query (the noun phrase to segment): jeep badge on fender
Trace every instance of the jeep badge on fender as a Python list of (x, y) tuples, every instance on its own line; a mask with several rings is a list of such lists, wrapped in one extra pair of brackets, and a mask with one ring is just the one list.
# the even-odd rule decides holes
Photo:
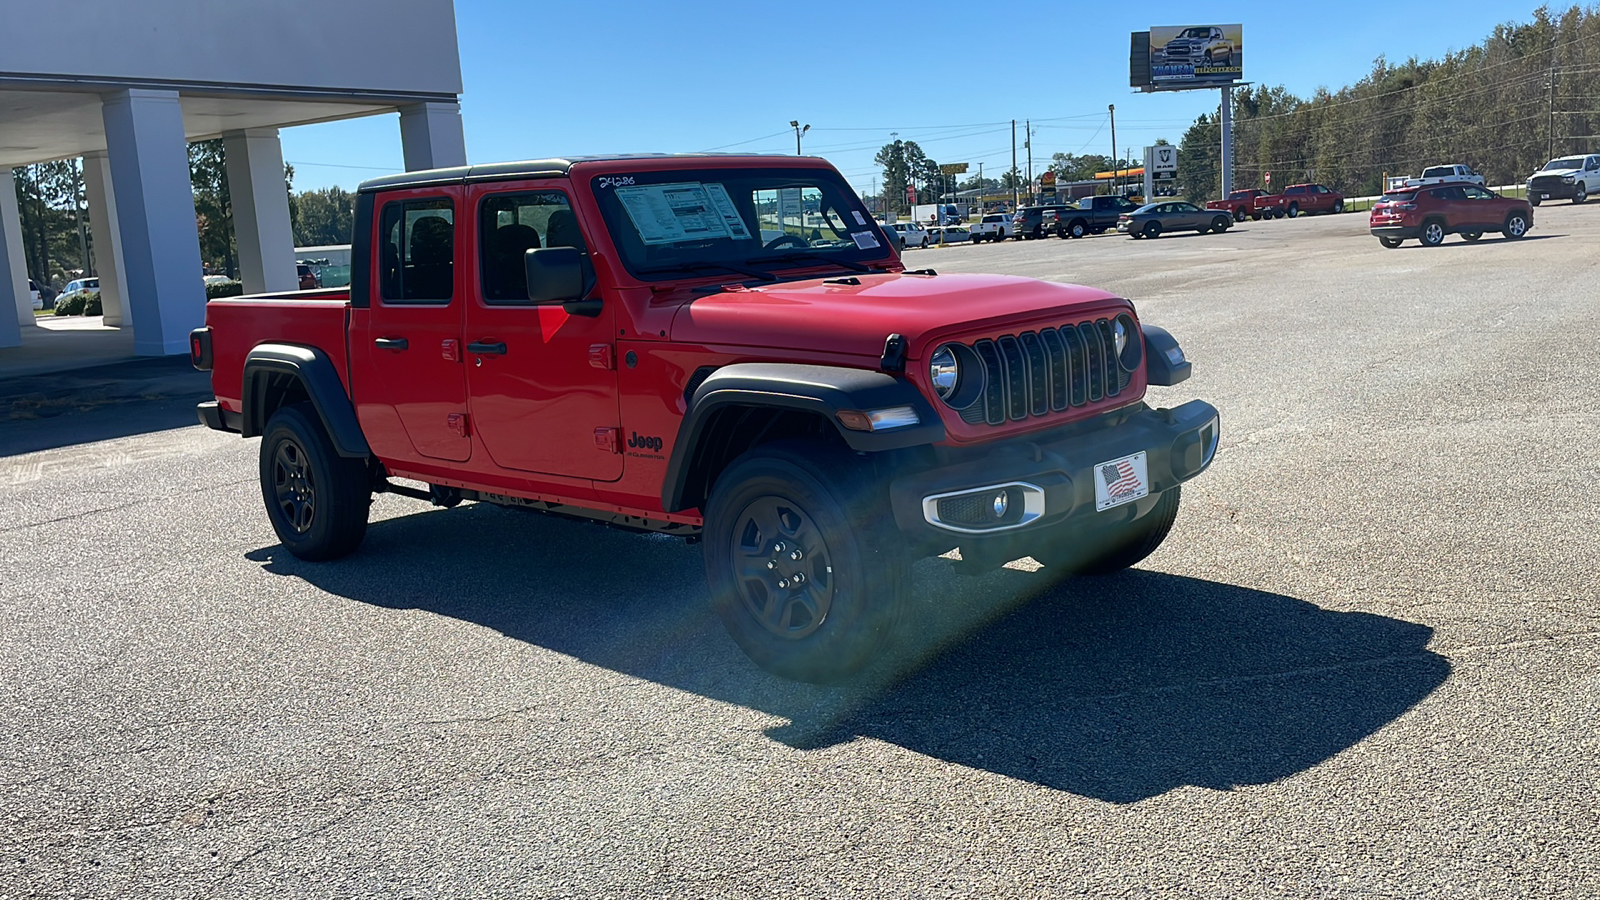
[[(196, 367), (211, 369), (214, 397), (198, 408), (207, 426), (260, 438), (260, 486), (268, 518), (285, 549), (306, 560), (335, 560), (362, 543), (373, 491), (400, 493), (446, 506), (481, 501), (702, 540), (713, 609), (754, 662), (785, 677), (822, 682), (849, 678), (884, 652), (908, 599), (911, 562), (958, 548), (968, 570), (1032, 555), (1051, 574), (1115, 571), (1138, 563), (1167, 537), (1180, 507), (1180, 485), (1211, 465), (1219, 440), (1218, 411), (1199, 399), (1161, 410), (1145, 405), (1146, 386), (1178, 384), (1191, 366), (1170, 334), (1140, 321), (1132, 302), (1101, 290), (1016, 277), (905, 271), (890, 235), (828, 162), (808, 157), (658, 155), (556, 159), (400, 174), (364, 182), (357, 193), (349, 295), (264, 295), (213, 300), (191, 341)], [(431, 492), (392, 483), (390, 477), (426, 482)]]

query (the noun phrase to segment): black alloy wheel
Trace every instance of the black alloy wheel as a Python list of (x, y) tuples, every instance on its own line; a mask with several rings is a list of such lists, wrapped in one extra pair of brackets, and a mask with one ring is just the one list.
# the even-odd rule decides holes
[(371, 483), (365, 460), (339, 456), (311, 403), (298, 403), (275, 411), (264, 429), (260, 451), (260, 483), (268, 517), (282, 545), (298, 558), (314, 561), (334, 559), (351, 553), (364, 539), (371, 497)]
[(758, 666), (783, 677), (817, 683), (837, 682), (858, 672), (888, 648), (905, 602), (911, 561), (896, 544), (885, 488), (857, 456), (821, 442), (802, 440), (766, 444), (745, 453), (718, 476), (706, 506), (704, 543), (707, 576), (717, 614), (736, 643)]
[(1153, 239), (1158, 238), (1162, 232), (1162, 227), (1159, 221), (1150, 221), (1143, 227), (1142, 232), (1145, 237)]
[(1231, 218), (1227, 216), (1216, 216), (1213, 220), (1211, 227), (1215, 232), (1220, 233), (1225, 232), (1232, 224)]

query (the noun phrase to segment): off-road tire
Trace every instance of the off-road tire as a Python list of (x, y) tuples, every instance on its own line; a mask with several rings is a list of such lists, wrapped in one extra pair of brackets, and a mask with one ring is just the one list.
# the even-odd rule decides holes
[(1045, 567), (1066, 574), (1095, 576), (1113, 574), (1131, 567), (1144, 560), (1162, 544), (1172, 529), (1181, 503), (1181, 486), (1175, 486), (1159, 494), (1156, 507), (1140, 519), (1110, 534), (1063, 534), (1053, 547), (1049, 545), (1036, 551), (1035, 559)]
[(1390, 237), (1379, 237), (1378, 239), (1383, 247), (1390, 249), (1395, 249), (1400, 247), (1403, 243), (1403, 239)]
[(298, 558), (311, 561), (332, 560), (349, 554), (361, 543), (367, 527), (372, 485), (365, 461), (339, 456), (314, 407), (308, 402), (282, 407), (270, 417), (264, 430), (260, 451), (260, 483), (268, 517), (282, 545)]
[[(704, 538), (706, 571), (715, 611), (739, 647), (761, 668), (785, 678), (816, 683), (840, 682), (863, 669), (890, 645), (908, 593), (911, 560), (897, 545), (885, 491), (863, 459), (816, 441), (782, 441), (757, 447), (735, 460), (716, 480), (706, 507)], [(799, 586), (793, 581), (797, 573), (805, 578)]]
[(1419, 236), (1420, 243), (1426, 247), (1437, 247), (1443, 245), (1447, 232), (1444, 223), (1438, 220), (1428, 220), (1423, 223)]

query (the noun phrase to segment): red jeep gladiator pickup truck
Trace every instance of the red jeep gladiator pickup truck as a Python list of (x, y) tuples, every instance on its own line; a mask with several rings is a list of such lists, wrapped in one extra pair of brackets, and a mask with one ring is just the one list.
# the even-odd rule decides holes
[(1140, 323), (1131, 302), (1100, 290), (1015, 277), (907, 271), (861, 200), (825, 160), (800, 157), (651, 155), (542, 160), (408, 173), (365, 182), (357, 193), (350, 288), (213, 300), (190, 345), (196, 367), (211, 370), (215, 399), (199, 406), (208, 426), (260, 438), (260, 484), (268, 516), (284, 548), (309, 561), (342, 557), (362, 542), (373, 493), (393, 492), (449, 507), (467, 499), (701, 540), (714, 608), (738, 644), (760, 666), (787, 677), (824, 682), (846, 677), (873, 661), (911, 604), (911, 561), (960, 547), (965, 568), (995, 566), (1027, 554), (1061, 572), (1114, 572), (1140, 561), (1166, 538), (1179, 508), (1179, 485), (1209, 467), (1219, 439), (1218, 411), (1202, 400), (1156, 410), (1143, 403), (1146, 386), (1179, 383), (1191, 365), (1166, 331)]

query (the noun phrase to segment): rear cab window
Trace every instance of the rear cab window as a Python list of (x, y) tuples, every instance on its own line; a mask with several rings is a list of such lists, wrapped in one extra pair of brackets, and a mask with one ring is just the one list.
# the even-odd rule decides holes
[(546, 189), (533, 191), (521, 190), (486, 195), (479, 204), (479, 276), (481, 280), (483, 302), (489, 305), (530, 305), (527, 288), (525, 258), (527, 251), (555, 247), (572, 247), (587, 253), (587, 248), (568, 196), (561, 190)]

